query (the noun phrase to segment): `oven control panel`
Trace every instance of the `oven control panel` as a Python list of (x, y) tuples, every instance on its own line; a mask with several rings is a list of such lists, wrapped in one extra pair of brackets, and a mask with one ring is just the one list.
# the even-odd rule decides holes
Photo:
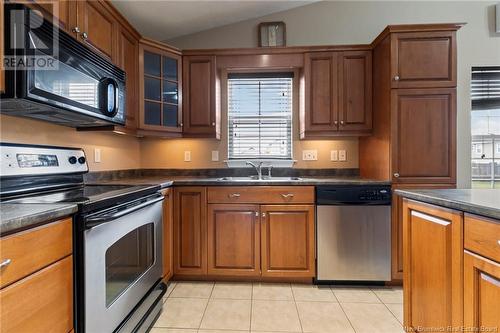
[(1, 162), (0, 164), (1, 176), (44, 175), (88, 172), (88, 167), (83, 149), (46, 146), (17, 144), (5, 143), (1, 143), (0, 148)]

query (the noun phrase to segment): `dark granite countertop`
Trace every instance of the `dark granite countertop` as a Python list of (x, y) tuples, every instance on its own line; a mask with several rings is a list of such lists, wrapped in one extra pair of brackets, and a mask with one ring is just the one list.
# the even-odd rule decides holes
[(61, 218), (71, 215), (77, 211), (77, 205), (70, 203), (59, 203), (51, 204), (47, 203), (39, 204), (5, 203), (0, 203), (0, 234), (3, 235), (10, 234), (15, 232), (33, 227)]
[(248, 180), (236, 177), (224, 180), (220, 178), (213, 178), (189, 176), (144, 176), (142, 177), (127, 177), (110, 180), (99, 180), (87, 182), (90, 184), (112, 184), (139, 185), (150, 184), (154, 185), (158, 184), (163, 188), (174, 186), (264, 186), (315, 185), (390, 185), (390, 182), (386, 181), (373, 180), (356, 177), (301, 177), (300, 180), (286, 179), (279, 177), (269, 180)]
[(470, 213), (489, 217), (500, 220), (500, 189), (436, 189), (434, 190), (396, 190), (396, 194), (400, 195), (407, 198), (423, 202), (437, 205)]

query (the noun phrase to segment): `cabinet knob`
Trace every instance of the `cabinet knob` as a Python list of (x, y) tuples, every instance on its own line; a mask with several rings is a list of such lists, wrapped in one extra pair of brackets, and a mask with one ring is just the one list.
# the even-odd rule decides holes
[(13, 261), (10, 259), (7, 259), (3, 260), (0, 264), (0, 268), (2, 268), (7, 266)]
[(255, 217), (258, 217), (259, 216), (259, 212), (256, 211), (255, 213)]
[(265, 216), (266, 216), (264, 212), (261, 214), (262, 219), (263, 218), (265, 218)]
[(394, 173), (394, 176), (395, 178), (399, 178), (400, 174), (398, 173)]
[(215, 122), (212, 122), (212, 126), (214, 127), (215, 126)]
[(72, 30), (72, 32), (76, 33), (80, 33), (80, 31), (79, 27), (74, 27)]
[(340, 123), (342, 125), (344, 125), (345, 124), (343, 120), (341, 120)]
[(81, 35), (84, 40), (87, 40), (88, 38), (88, 34), (85, 32), (84, 31)]
[(399, 76), (395, 76), (394, 79), (395, 81), (399, 81), (400, 79), (400, 77)]
[(338, 121), (336, 119), (334, 122), (335, 125), (338, 125)]
[(181, 126), (179, 127), (183, 127), (183, 123), (178, 124)]

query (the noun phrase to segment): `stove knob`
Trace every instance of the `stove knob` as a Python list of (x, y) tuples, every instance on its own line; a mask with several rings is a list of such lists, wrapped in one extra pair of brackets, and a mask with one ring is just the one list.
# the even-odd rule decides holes
[(78, 158), (78, 162), (81, 164), (83, 164), (87, 161), (86, 160), (84, 156), (82, 156)]
[(69, 160), (68, 158), (70, 164), (75, 164), (77, 162), (77, 158), (75, 156), (71, 156), (70, 158), (69, 156)]

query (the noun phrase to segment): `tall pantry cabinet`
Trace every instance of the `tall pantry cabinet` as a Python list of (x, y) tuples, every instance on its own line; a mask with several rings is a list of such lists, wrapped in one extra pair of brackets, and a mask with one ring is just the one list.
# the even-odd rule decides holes
[[(373, 43), (373, 81), (378, 83), (373, 87), (373, 136), (360, 138), (360, 175), (364, 177), (392, 181), (393, 189), (404, 188), (453, 188), (456, 184), (456, 75), (457, 60), (456, 31), (463, 25), (459, 24), (429, 24), (414, 26), (388, 26), (385, 30)], [(402, 234), (402, 200), (395, 196), (393, 200), (392, 225), (392, 280), (401, 280), (403, 276)]]

